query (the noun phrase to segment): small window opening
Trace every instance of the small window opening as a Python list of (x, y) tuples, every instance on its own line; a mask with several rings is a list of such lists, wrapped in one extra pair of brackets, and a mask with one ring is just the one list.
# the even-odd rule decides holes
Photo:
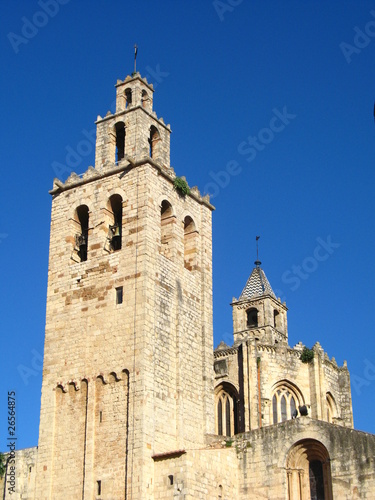
[(279, 327), (279, 312), (276, 310), (274, 310), (274, 327), (277, 328)]
[(111, 235), (111, 246), (112, 250), (116, 251), (121, 249), (122, 243), (122, 199), (120, 195), (113, 195), (110, 199), (110, 204), (113, 215), (113, 225), (110, 225), (109, 227)]
[(31, 465), (30, 467), (29, 465), (29, 473), (31, 473), (32, 469)]
[(78, 207), (76, 212), (79, 223), (81, 227), (81, 233), (76, 235), (76, 245), (78, 249), (78, 255), (81, 261), (82, 262), (87, 260), (88, 239), (89, 219), (89, 210), (86, 204)]
[(186, 216), (184, 220), (184, 267), (190, 271), (197, 269), (197, 262), (198, 244), (197, 237), (198, 235), (195, 224), (193, 220), (190, 216)]
[(114, 290), (116, 290), (116, 304), (122, 304), (123, 302), (123, 287), (121, 286), (122, 287), (118, 287)]
[(218, 498), (219, 500), (223, 498), (223, 489), (222, 485), (219, 485), (218, 490)]
[(132, 101), (132, 92), (130, 88), (129, 88), (125, 90), (125, 94), (126, 102), (125, 106), (126, 110), (130, 105), (131, 107)]
[(151, 126), (150, 131), (150, 135), (149, 142), (150, 148), (149, 155), (152, 159), (156, 159), (160, 154), (160, 136), (159, 132), (156, 128), (155, 126)]
[(102, 484), (101, 480), (98, 480), (97, 483), (97, 495), (99, 495), (100, 496), (102, 492), (102, 486), (101, 482)]
[(102, 423), (103, 419), (103, 413), (101, 410), (99, 413), (99, 422)]
[(142, 107), (145, 108), (147, 107), (147, 103), (149, 99), (148, 96), (147, 92), (144, 89), (142, 92)]
[(173, 215), (173, 211), (172, 207), (168, 201), (163, 200), (161, 207), (161, 221), (160, 219), (161, 231), (160, 236), (161, 242), (161, 246), (160, 251), (166, 258), (171, 258), (172, 254), (173, 230), (173, 226), (175, 219)]
[(174, 482), (174, 476), (172, 475), (168, 475), (168, 479), (170, 487), (171, 486), (173, 486)]
[(119, 122), (115, 124), (116, 136), (116, 163), (120, 162), (124, 157), (125, 153), (125, 125), (123, 122)]
[(254, 327), (258, 327), (258, 310), (255, 308), (250, 308), (247, 312), (247, 327), (249, 328)]

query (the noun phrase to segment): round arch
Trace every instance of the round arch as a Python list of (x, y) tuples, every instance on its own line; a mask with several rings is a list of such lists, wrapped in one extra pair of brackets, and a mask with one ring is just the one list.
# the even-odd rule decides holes
[(305, 439), (295, 443), (289, 450), (286, 461), (286, 466), (288, 490), (288, 499), (294, 499), (299, 500), (311, 498), (322, 500), (332, 500), (332, 484), (330, 462), (330, 458), (327, 448), (320, 442), (314, 439)]

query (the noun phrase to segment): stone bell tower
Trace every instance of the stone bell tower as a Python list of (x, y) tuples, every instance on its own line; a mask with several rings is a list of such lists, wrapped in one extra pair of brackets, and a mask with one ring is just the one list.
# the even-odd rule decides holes
[(157, 457), (184, 453), (185, 448), (203, 446), (206, 434), (214, 431), (213, 383), (212, 278), (211, 203), (194, 188), (184, 195), (175, 185), (176, 175), (170, 165), (170, 128), (153, 110), (153, 87), (137, 72), (116, 84), (116, 113), (97, 118), (96, 161), (81, 177), (73, 173), (65, 182), (55, 179), (53, 183), (45, 342), (36, 493), (37, 500), (82, 499), (152, 499), (154, 494), (154, 463)]
[(243, 339), (252, 338), (263, 343), (274, 345), (280, 342), (286, 344), (288, 340), (287, 325), (287, 307), (277, 299), (267, 278), (261, 266), (261, 262), (257, 260), (250, 276), (238, 300), (234, 298), (232, 303), (233, 311), (234, 341), (240, 341)]

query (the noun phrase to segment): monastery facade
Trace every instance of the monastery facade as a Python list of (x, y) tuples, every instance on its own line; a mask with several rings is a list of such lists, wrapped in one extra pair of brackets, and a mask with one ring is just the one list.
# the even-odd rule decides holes
[(375, 499), (375, 435), (354, 431), (349, 374), (345, 361), (341, 367), (326, 354), (318, 342), (310, 351), (301, 344), (288, 346), (287, 308), (274, 293), (258, 260), (251, 273), (238, 299), (233, 298), (233, 346), (222, 343), (213, 350), (211, 204), (208, 196), (202, 196), (196, 186), (187, 191), (186, 179), (177, 177), (170, 163), (170, 128), (153, 110), (153, 87), (137, 72), (116, 83), (116, 112), (97, 117), (96, 162), (81, 177), (73, 173), (65, 182), (55, 179), (53, 185), (42, 396), (38, 447), (17, 452), (17, 495), (8, 495), (6, 482), (0, 485), (6, 499), (75, 500), (229, 499), (316, 500)]

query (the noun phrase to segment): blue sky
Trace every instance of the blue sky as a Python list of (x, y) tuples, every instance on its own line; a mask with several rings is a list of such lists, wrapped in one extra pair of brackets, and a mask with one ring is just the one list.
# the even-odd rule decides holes
[(134, 43), (139, 45), (137, 68), (155, 86), (154, 109), (172, 127), (171, 162), (177, 174), (213, 196), (214, 332), (216, 342), (232, 343), (231, 301), (240, 295), (256, 259), (255, 235), (260, 235), (260, 261), (274, 290), (287, 302), (290, 346), (300, 341), (310, 347), (318, 340), (330, 357), (334, 356), (340, 366), (346, 359), (351, 373), (355, 428), (375, 433), (375, 411), (374, 256), (374, 184), (375, 128), (373, 113), (375, 93), (375, 2), (298, 0), (148, 1), (32, 1), (0, 2), (0, 37), (3, 66), (0, 91), (2, 116), (0, 140), (2, 165), (0, 228), (2, 335), (1, 362), (0, 449), (5, 449), (7, 422), (7, 390), (16, 390), (18, 448), (37, 445), (45, 317), (51, 187), (54, 176), (65, 179), (71, 170), (81, 173), (94, 163), (94, 121), (113, 107), (116, 80), (132, 72)]

